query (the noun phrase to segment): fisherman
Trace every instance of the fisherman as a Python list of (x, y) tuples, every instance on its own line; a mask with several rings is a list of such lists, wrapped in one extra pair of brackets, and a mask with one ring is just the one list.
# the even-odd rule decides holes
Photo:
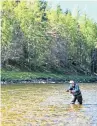
[(72, 99), (71, 104), (75, 104), (76, 100), (78, 100), (78, 103), (81, 104), (82, 104), (82, 96), (81, 92), (79, 88), (79, 85), (77, 84), (72, 80), (71, 79), (69, 83), (70, 83), (69, 89), (66, 91), (69, 92), (73, 95), (73, 101)]

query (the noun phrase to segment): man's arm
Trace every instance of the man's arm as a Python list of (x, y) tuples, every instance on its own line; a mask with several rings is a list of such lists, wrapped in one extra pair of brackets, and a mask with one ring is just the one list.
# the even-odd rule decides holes
[(67, 88), (66, 92), (71, 92), (72, 88), (71, 84), (68, 89)]

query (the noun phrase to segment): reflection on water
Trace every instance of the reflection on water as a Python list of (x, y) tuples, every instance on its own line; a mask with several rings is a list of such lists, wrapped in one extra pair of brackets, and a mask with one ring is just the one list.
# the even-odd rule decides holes
[(83, 105), (75, 104), (70, 104), (70, 110), (73, 111), (78, 111), (82, 109), (83, 107)]
[(65, 92), (68, 86), (67, 84), (59, 84), (61, 85), (55, 84), (19, 84), (15, 85), (8, 85), (2, 86), (2, 126), (97, 126), (97, 94), (96, 90), (97, 88), (97, 84), (82, 84), (80, 85), (82, 92), (84, 100), (84, 101), (83, 105), (79, 105), (78, 103), (74, 104), (76, 105), (70, 104), (71, 96), (69, 93)]

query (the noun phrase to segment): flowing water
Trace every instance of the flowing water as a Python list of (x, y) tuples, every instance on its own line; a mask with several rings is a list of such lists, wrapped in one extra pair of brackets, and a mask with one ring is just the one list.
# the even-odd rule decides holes
[(77, 101), (75, 105), (70, 105), (70, 102), (72, 98), (70, 93), (66, 92), (66, 90), (69, 85), (67, 84), (24, 84), (6, 85), (2, 85), (1, 90), (2, 98), (1, 96), (2, 105), (1, 103), (2, 121), (2, 126), (97, 126), (97, 84), (91, 84), (79, 84), (80, 87), (82, 92), (83, 98), (83, 105), (78, 105)]

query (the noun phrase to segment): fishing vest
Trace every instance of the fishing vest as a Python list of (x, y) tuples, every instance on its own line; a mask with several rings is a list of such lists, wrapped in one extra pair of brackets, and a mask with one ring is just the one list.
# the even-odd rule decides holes
[(72, 94), (75, 96), (80, 96), (81, 94), (81, 92), (78, 85), (75, 84), (75, 85), (70, 88), (70, 90), (76, 90), (77, 87), (79, 89)]

